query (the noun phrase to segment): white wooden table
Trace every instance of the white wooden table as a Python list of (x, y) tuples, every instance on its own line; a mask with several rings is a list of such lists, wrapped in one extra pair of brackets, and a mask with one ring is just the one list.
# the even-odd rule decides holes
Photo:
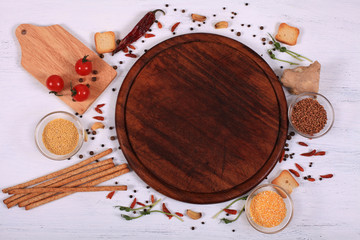
[[(199, 1), (193, 3), (182, 1), (139, 1), (89, 1), (32, 1), (19, 0), (0, 2), (0, 127), (0, 188), (11, 186), (62, 168), (80, 161), (76, 155), (69, 161), (51, 161), (41, 155), (34, 144), (34, 129), (39, 119), (49, 112), (60, 110), (73, 111), (55, 97), (48, 94), (46, 89), (20, 66), (21, 53), (14, 31), (20, 23), (30, 23), (40, 25), (60, 24), (88, 46), (94, 49), (93, 33), (100, 31), (115, 31), (120, 38), (124, 37), (147, 11), (159, 8), (166, 10), (166, 16), (158, 16), (164, 27), (161, 31), (154, 25), (152, 33), (157, 37), (135, 43), (137, 54), (172, 36), (169, 28), (176, 22), (181, 22), (176, 32), (180, 34), (192, 32), (204, 32), (217, 33), (240, 41), (261, 54), (280, 77), (283, 68), (290, 66), (272, 60), (265, 54), (270, 45), (262, 45), (261, 38), (268, 32), (275, 33), (280, 22), (286, 22), (301, 29), (298, 45), (290, 48), (322, 63), (320, 90), (333, 104), (336, 116), (333, 129), (325, 136), (315, 140), (307, 140), (297, 135), (290, 141), (290, 152), (296, 152), (295, 158), (277, 165), (264, 182), (268, 182), (283, 169), (294, 168), (294, 161), (305, 167), (306, 173), (316, 177), (317, 181), (313, 183), (298, 179), (301, 185), (292, 194), (295, 206), (293, 219), (285, 230), (275, 235), (262, 234), (250, 227), (244, 213), (237, 222), (226, 225), (210, 217), (227, 204), (198, 205), (179, 202), (161, 195), (150, 188), (133, 172), (129, 173), (107, 183), (112, 184), (116, 181), (128, 185), (129, 191), (116, 193), (111, 200), (105, 198), (107, 193), (78, 193), (29, 211), (16, 207), (8, 210), (4, 204), (0, 204), (0, 239), (195, 239), (360, 239), (360, 186), (359, 182), (360, 166), (360, 80), (360, 41), (360, 2), (356, 0), (333, 1), (303, 1), (273, 0), (251, 1), (247, 7), (244, 1)], [(150, 193), (162, 198), (171, 210), (183, 212), (189, 208), (203, 213), (202, 219), (195, 221), (185, 217), (185, 222), (155, 214), (132, 221), (124, 221), (113, 205), (127, 205), (131, 203), (130, 194), (142, 201), (149, 200)], [(94, 104), (107, 103), (104, 108), (107, 126), (114, 126), (114, 110), (118, 91), (127, 72), (135, 61), (119, 54), (113, 57), (106, 55), (105, 59), (109, 64), (118, 66), (118, 76)], [(89, 156), (89, 150), (100, 152), (102, 142), (108, 147), (117, 148), (118, 143), (109, 139), (116, 132), (107, 128), (97, 134), (96, 139), (83, 146), (80, 153)], [(327, 151), (327, 156), (309, 159), (298, 155), (308, 149), (297, 145), (296, 141), (308, 141), (312, 148)], [(190, 13), (199, 13), (210, 17), (200, 28), (190, 20)], [(220, 20), (230, 21), (229, 29), (215, 30), (213, 24)], [(88, 128), (95, 113), (92, 107), (81, 120)], [(118, 163), (126, 162), (121, 150), (117, 150), (112, 155)], [(334, 173), (334, 178), (319, 182), (318, 175), (325, 173)], [(232, 10), (237, 13), (234, 19), (230, 19)], [(312, 168), (307, 167), (310, 160), (314, 163)], [(235, 35), (236, 31), (242, 32), (240, 38)], [(1, 201), (8, 196), (1, 193)], [(264, 30), (260, 31), (259, 26), (264, 26)], [(287, 94), (288, 101), (293, 97)], [(278, 58), (287, 58), (284, 54)], [(125, 61), (121, 66), (118, 61)]]

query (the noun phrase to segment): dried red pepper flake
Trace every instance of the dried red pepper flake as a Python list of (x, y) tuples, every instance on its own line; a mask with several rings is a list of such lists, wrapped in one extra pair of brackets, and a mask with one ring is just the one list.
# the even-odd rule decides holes
[(298, 142), (298, 144), (302, 146), (306, 146), (307, 147), (309, 145), (303, 142)]
[(282, 152), (281, 156), (279, 160), (279, 164), (280, 163), (282, 162), (285, 155), (285, 149), (283, 149)]
[(145, 207), (146, 205), (140, 202), (137, 202), (135, 203), (141, 206)]
[(314, 182), (316, 180), (313, 178), (307, 178), (308, 181)]
[(132, 45), (128, 45), (129, 47), (130, 48), (134, 50), (136, 50), (136, 48)]
[(94, 116), (96, 117), (92, 117), (97, 120), (102, 121), (104, 120), (104, 117), (100, 116)]
[(237, 210), (231, 209), (224, 209), (225, 212), (229, 214), (233, 215), (237, 214)]
[(320, 175), (321, 178), (332, 178), (333, 176), (333, 174), (328, 174), (324, 175)]
[(151, 202), (154, 203), (155, 202), (155, 198), (154, 195), (151, 195)]
[(101, 108), (106, 105), (104, 104), (99, 104), (95, 107), (97, 108)]
[(102, 110), (96, 107), (95, 110), (97, 112), (100, 114), (104, 113), (102, 111)]
[(324, 151), (321, 151), (317, 152), (313, 155), (316, 156), (322, 156), (326, 154), (326, 152)]
[(176, 215), (180, 217), (183, 217), (185, 215), (181, 214), (183, 213), (175, 212)]
[(171, 32), (174, 32), (180, 23), (181, 22), (178, 22), (174, 24), (171, 28)]
[(132, 210), (135, 206), (137, 202), (136, 198), (135, 197), (132, 203), (131, 203), (130, 207)]
[(145, 38), (149, 38), (154, 37), (156, 36), (153, 34), (145, 34)]
[(108, 199), (112, 199), (113, 195), (114, 195), (115, 191), (113, 191), (109, 193), (106, 197)]
[(316, 152), (316, 150), (312, 150), (311, 152), (299, 154), (302, 156), (313, 156)]
[(300, 175), (297, 171), (293, 169), (289, 169), (290, 172), (297, 177), (300, 177)]
[(295, 163), (296, 168), (300, 171), (303, 172), (304, 172), (303, 166), (302, 168), (299, 164)]
[(164, 202), (162, 205), (162, 208), (163, 212), (167, 213), (169, 213), (165, 215), (170, 219), (172, 218), (172, 216), (168, 214), (172, 214), (171, 213), (167, 208)]
[(162, 27), (162, 25), (158, 20), (157, 24), (159, 29), (163, 28)]
[(133, 54), (125, 54), (126, 57), (137, 58), (137, 55)]
[(125, 47), (121, 50), (125, 53), (128, 53), (129, 51), (127, 47)]

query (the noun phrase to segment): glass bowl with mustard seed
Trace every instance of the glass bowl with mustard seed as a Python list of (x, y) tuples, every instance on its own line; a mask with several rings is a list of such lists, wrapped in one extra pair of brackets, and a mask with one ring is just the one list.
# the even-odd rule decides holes
[(310, 92), (304, 92), (306, 93), (299, 94), (290, 105), (288, 111), (288, 117), (291, 125), (297, 133), (305, 137), (310, 138), (317, 138), (322, 136), (326, 134), (332, 128), (334, 121), (334, 110), (329, 100), (324, 96), (318, 93)]
[(292, 218), (293, 214), (293, 202), (289, 194), (282, 187), (272, 184), (265, 184), (257, 187), (250, 193), (247, 199), (245, 204), (245, 208), (246, 216), (251, 226), (260, 232), (269, 234), (278, 232), (284, 229), (289, 223)]
[(84, 129), (80, 121), (73, 115), (67, 112), (61, 111), (57, 111), (48, 114), (41, 119), (37, 125), (35, 131), (35, 141), (38, 148), (42, 154), (48, 158), (55, 160), (64, 160), (69, 158), (75, 154), (79, 151), (84, 141), (85, 134)]

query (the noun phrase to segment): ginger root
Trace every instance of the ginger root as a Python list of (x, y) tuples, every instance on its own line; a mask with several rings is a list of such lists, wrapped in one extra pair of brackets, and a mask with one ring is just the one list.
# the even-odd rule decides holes
[(289, 88), (289, 92), (293, 94), (299, 94), (305, 92), (318, 92), (319, 89), (320, 73), (321, 66), (319, 62), (315, 61), (315, 62), (307, 67), (298, 67), (294, 69), (288, 69), (284, 70), (283, 74), (280, 81), (285, 87)]

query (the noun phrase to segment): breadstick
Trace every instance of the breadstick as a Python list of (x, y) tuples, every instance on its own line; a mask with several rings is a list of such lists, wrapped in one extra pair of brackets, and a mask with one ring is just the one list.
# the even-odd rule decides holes
[[(64, 179), (72, 176), (85, 171), (101, 166), (111, 163), (112, 163), (112, 159), (108, 159), (106, 160), (105, 160), (87, 165), (79, 168), (67, 173), (52, 179), (48, 181), (42, 183), (35, 186), (33, 187), (44, 187), (49, 186)], [(3, 202), (6, 204), (10, 203), (10, 202), (23, 196), (25, 195), (23, 194), (16, 194), (18, 195), (14, 195), (4, 200)], [(11, 190), (7, 193), (11, 194)]]
[(127, 190), (127, 186), (121, 185), (119, 186), (108, 186), (88, 187), (65, 187), (51, 188), (47, 187), (43, 188), (36, 188), (18, 189), (14, 189), (9, 191), (9, 193), (13, 194), (20, 193), (38, 193), (59, 192), (86, 192), (107, 191), (122, 191)]
[[(95, 186), (96, 185), (109, 180), (116, 177), (126, 173), (130, 171), (128, 170), (130, 169), (126, 168), (111, 174), (92, 181), (84, 184), (82, 185), (85, 187)], [(26, 206), (25, 209), (28, 210), (42, 205), (55, 200), (62, 198), (71, 194), (73, 193), (71, 192), (69, 193), (63, 193), (57, 194), (39, 201), (33, 203)]]
[[(107, 175), (119, 170), (126, 168), (127, 165), (126, 164), (122, 164), (115, 167), (113, 167), (104, 171), (82, 178), (72, 182), (66, 183), (68, 184), (63, 185), (63, 187), (75, 187), (87, 182)], [(43, 199), (53, 195), (54, 193), (49, 192), (51, 193), (36, 194), (36, 196), (32, 198), (25, 201), (18, 203), (19, 207), (22, 207), (30, 204), (34, 202), (39, 201)]]
[[(59, 187), (70, 182), (86, 177), (91, 175), (114, 167), (114, 164), (112, 163), (112, 159), (108, 159), (103, 162), (107, 162), (110, 160), (110, 163), (90, 170), (73, 176), (66, 179), (64, 179), (58, 182), (52, 183), (54, 184), (49, 185), (49, 187)], [(11, 202), (7, 204), (7, 207), (10, 208), (16, 205), (17, 204), (19, 204), (20, 208), (22, 206), (21, 203), (27, 200), (35, 197), (41, 194), (37, 193), (32, 193), (30, 194), (24, 195), (24, 196)]]
[(23, 188), (36, 184), (55, 177), (76, 169), (86, 165), (92, 162), (93, 161), (98, 159), (111, 153), (112, 151), (113, 150), (110, 148), (96, 155), (76, 164), (58, 171), (51, 173), (35, 179), (31, 180), (27, 182), (10, 187), (2, 190), (5, 193), (12, 189)]

